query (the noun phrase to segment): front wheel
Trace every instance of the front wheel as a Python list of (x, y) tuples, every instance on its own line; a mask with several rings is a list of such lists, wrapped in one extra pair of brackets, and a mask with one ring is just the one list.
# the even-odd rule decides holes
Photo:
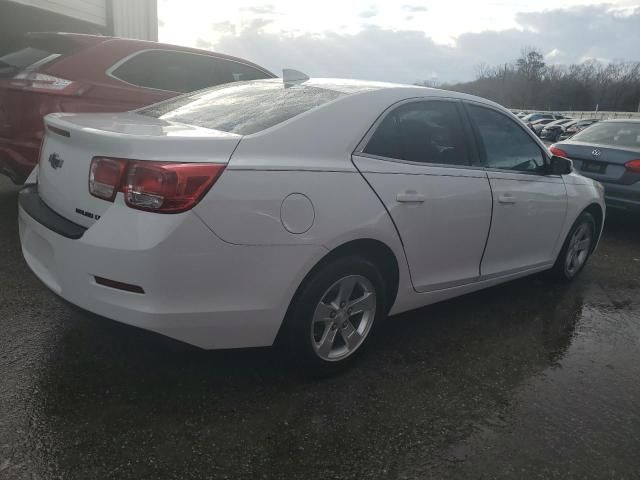
[(385, 283), (377, 267), (367, 259), (355, 256), (337, 259), (323, 266), (313, 273), (301, 288), (293, 302), (285, 326), (286, 341), (289, 352), (293, 354), (296, 364), (315, 374), (324, 375), (335, 373), (350, 364), (363, 349), (375, 328), (386, 314), (386, 292)]
[(586, 263), (594, 247), (596, 238), (596, 224), (592, 215), (587, 212), (583, 212), (576, 220), (566, 239), (562, 249), (553, 268), (553, 272), (557, 279), (568, 281), (573, 279), (582, 269)]

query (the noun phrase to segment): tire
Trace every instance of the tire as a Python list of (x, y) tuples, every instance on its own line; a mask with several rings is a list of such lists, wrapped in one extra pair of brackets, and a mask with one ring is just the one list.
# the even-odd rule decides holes
[(552, 275), (557, 279), (561, 281), (570, 281), (577, 276), (584, 267), (595, 245), (596, 239), (596, 224), (592, 215), (587, 212), (583, 212), (576, 220), (568, 234), (552, 270)]
[(374, 332), (387, 314), (387, 291), (385, 282), (378, 268), (368, 259), (357, 256), (351, 256), (336, 259), (322, 266), (308, 277), (300, 288), (290, 307), (284, 326), (284, 345), (296, 368), (301, 368), (305, 374), (316, 376), (328, 376), (343, 370), (353, 362), (363, 351)]

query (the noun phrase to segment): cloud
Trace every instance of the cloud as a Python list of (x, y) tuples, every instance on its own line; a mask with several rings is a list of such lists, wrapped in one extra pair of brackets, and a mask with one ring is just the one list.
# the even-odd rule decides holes
[(377, 9), (374, 7), (370, 7), (370, 8), (366, 10), (359, 13), (360, 18), (370, 18), (375, 17), (378, 13)]
[(255, 32), (261, 31), (265, 27), (273, 23), (273, 20), (264, 18), (256, 18), (243, 27), (242, 32), (250, 34), (250, 33)]
[(212, 23), (212, 29), (217, 33), (223, 33), (235, 35), (236, 33), (236, 25), (229, 21), (224, 21), (220, 22)]
[(452, 45), (439, 44), (422, 31), (404, 30), (393, 30), (367, 25), (359, 32), (353, 34), (329, 32), (323, 34), (307, 33), (295, 34), (262, 30), (269, 20), (261, 19), (234, 34), (226, 34), (219, 37), (214, 47), (217, 51), (247, 58), (277, 73), (284, 67), (296, 68), (312, 76), (346, 77), (409, 83), (429, 79), (450, 82), (469, 80), (475, 76), (474, 67), (479, 64), (499, 65), (516, 59), (524, 46), (536, 46), (547, 55), (547, 62), (564, 64), (582, 61), (586, 58), (640, 60), (640, 8), (625, 10), (624, 14), (606, 5), (599, 5), (530, 13), (519, 13), (516, 18), (519, 27), (506, 30), (463, 34), (457, 37)]
[(261, 5), (246, 7), (242, 9), (253, 14), (261, 15), (278, 14), (274, 5), (272, 4), (267, 4)]
[(211, 42), (205, 39), (201, 38), (197, 38), (195, 47), (198, 48), (206, 50), (211, 50), (214, 48), (214, 44)]
[(413, 13), (424, 12), (428, 11), (428, 9), (426, 6), (418, 5), (402, 5), (402, 9), (409, 12)]

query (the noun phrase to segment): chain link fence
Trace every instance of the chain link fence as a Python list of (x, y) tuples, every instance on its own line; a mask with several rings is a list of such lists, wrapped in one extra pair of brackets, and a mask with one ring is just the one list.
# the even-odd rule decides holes
[(600, 120), (615, 119), (640, 119), (640, 112), (625, 112), (603, 111), (555, 111), (533, 110), (526, 110), (510, 109), (515, 113), (523, 112), (530, 113), (546, 113), (559, 114), (568, 117), (580, 120), (583, 119), (596, 119)]

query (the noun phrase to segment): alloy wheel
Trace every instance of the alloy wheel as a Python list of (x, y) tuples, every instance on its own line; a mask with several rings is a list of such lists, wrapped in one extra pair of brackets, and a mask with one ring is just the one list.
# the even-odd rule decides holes
[(323, 295), (314, 312), (311, 328), (311, 341), (316, 354), (325, 361), (340, 361), (352, 355), (362, 344), (369, 333), (375, 317), (376, 309), (376, 294), (373, 285), (366, 277), (359, 275), (351, 275), (342, 278), (329, 287)]
[(570, 241), (565, 258), (565, 271), (569, 277), (573, 277), (582, 267), (586, 261), (591, 248), (593, 238), (592, 231), (589, 225), (583, 222), (575, 231)]

